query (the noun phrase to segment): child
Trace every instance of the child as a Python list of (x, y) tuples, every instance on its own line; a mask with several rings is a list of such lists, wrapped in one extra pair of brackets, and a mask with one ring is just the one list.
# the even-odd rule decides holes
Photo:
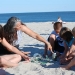
[[(75, 47), (75, 45), (74, 47), (75, 42), (75, 40), (74, 40), (74, 44), (73, 44), (71, 50), (70, 48), (70, 53), (72, 53), (68, 56), (72, 57), (70, 56), (74, 56), (74, 57), (70, 62), (70, 63), (62, 67), (63, 68), (68, 70), (69, 69), (73, 66), (75, 66), (75, 49), (74, 51)], [(72, 32), (75, 39), (75, 28), (75, 26), (72, 30)]]
[(58, 17), (58, 18), (57, 22), (61, 22), (62, 23), (61, 17)]
[(64, 44), (65, 48), (64, 53), (60, 58), (60, 60), (61, 64), (65, 64), (66, 62), (71, 60), (73, 58), (72, 55), (72, 50), (73, 52), (75, 48), (74, 47), (74, 38), (72, 33), (70, 29), (66, 27), (63, 27), (60, 32), (60, 37), (63, 38), (64, 42)]
[[(48, 42), (50, 43), (52, 47), (52, 51), (54, 52), (63, 53), (64, 51), (64, 47), (63, 40), (60, 38), (59, 33), (62, 27), (62, 23), (58, 22), (57, 22), (55, 23), (54, 23), (53, 27), (54, 29), (48, 38)], [(46, 46), (45, 44), (45, 51), (44, 56), (47, 55), (47, 51)]]

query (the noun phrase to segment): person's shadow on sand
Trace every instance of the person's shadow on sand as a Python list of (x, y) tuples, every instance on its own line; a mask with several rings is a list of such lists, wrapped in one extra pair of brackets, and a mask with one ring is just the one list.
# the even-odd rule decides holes
[(25, 45), (25, 46), (20, 48), (20, 50), (27, 52), (30, 51), (31, 52), (30, 56), (32, 57), (35, 53), (39, 53), (39, 54), (43, 55), (44, 51), (44, 49), (43, 45), (35, 44), (37, 45)]
[[(22, 47), (21, 50), (26, 51), (24, 52), (29, 51), (31, 52), (30, 57), (34, 57), (32, 56), (36, 53), (40, 53), (39, 54), (43, 55), (44, 51), (45, 50), (40, 48), (43, 47), (44, 49), (44, 46), (42, 45), (36, 44), (34, 45), (26, 45), (26, 47)], [(58, 66), (59, 65), (55, 64), (55, 62), (51, 62), (54, 63), (48, 66), (44, 65), (40, 65), (43, 67), (46, 68), (58, 68)]]
[[(30, 51), (31, 52), (30, 57), (34, 57), (32, 56), (36, 53), (40, 53), (39, 54), (43, 55), (44, 51), (44, 47), (43, 45), (36, 44), (34, 45), (26, 45), (23, 47), (21, 47), (21, 50), (26, 51), (24, 52)], [(59, 68), (61, 66), (58, 61), (53, 61), (52, 64), (48, 65), (49, 66), (43, 65), (41, 65), (42, 67), (47, 68)], [(70, 70), (75, 71), (75, 68), (74, 67)], [(41, 48), (42, 46), (43, 48)]]
[(15, 74), (11, 74), (2, 69), (0, 69), (0, 75), (13, 75)]
[[(32, 56), (36, 53), (40, 53), (39, 54), (43, 55), (44, 51), (44, 47), (43, 45), (36, 44), (34, 45), (25, 45), (25, 47), (19, 48), (22, 50), (26, 52), (29, 51), (31, 52), (30, 57), (34, 57)], [(54, 63), (48, 66), (44, 65), (40, 65), (43, 67), (48, 68), (57, 68), (58, 66), (59, 65), (55, 64), (55, 62), (51, 62)], [(42, 46), (43, 48), (43, 49), (41, 48)]]

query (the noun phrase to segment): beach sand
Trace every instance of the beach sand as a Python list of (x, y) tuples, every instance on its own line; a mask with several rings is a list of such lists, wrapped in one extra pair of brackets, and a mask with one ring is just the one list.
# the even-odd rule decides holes
[[(27, 63), (23, 62), (20, 62), (17, 67), (9, 68), (5, 69), (6, 73), (7, 71), (6, 75), (75, 75), (75, 67), (73, 67), (69, 70), (64, 70), (60, 68), (58, 67), (60, 67), (59, 62), (55, 61), (49, 64), (51, 65), (48, 66), (42, 66), (39, 64), (31, 62)], [(36, 53), (40, 53), (42, 56), (44, 52), (44, 43), (41, 42), (36, 40), (37, 39), (32, 39), (34, 38), (30, 37), (27, 35), (23, 33), (22, 36), (23, 34), (23, 38), (20, 44), (20, 49), (26, 51), (31, 51), (31, 57)], [(39, 34), (46, 39), (47, 39), (53, 29), (53, 24), (50, 22), (35, 22), (31, 23), (25, 23), (27, 26), (28, 27)], [(71, 29), (75, 26), (75, 22), (68, 22), (65, 24), (62, 25), (68, 27)]]

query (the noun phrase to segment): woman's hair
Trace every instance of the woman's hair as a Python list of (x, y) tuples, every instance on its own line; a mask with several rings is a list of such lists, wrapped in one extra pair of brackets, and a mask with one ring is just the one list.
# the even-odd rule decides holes
[(73, 35), (70, 29), (66, 27), (63, 27), (60, 31), (59, 35), (61, 35), (59, 36), (65, 40), (65, 41), (69, 42), (73, 37)]
[(17, 22), (21, 22), (22, 25), (24, 25), (19, 18), (15, 17), (10, 17), (4, 27), (4, 31), (6, 40), (7, 40), (11, 45), (16, 38), (17, 40), (17, 31), (14, 27), (14, 25), (15, 27)]
[(3, 39), (4, 35), (4, 31), (2, 25), (0, 25), (0, 38)]
[(55, 22), (53, 26), (54, 30), (56, 30), (62, 27), (62, 23), (60, 22)]

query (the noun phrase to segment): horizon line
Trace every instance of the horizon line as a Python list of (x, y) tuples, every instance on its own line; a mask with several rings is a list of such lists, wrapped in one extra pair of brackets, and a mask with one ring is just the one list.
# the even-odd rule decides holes
[(41, 12), (39, 11), (37, 12), (12, 12), (0, 13), (1, 14), (13, 14), (24, 13), (44, 13), (47, 12), (45, 13), (50, 12), (75, 12), (75, 11), (44, 11), (46, 12), (42, 11)]

